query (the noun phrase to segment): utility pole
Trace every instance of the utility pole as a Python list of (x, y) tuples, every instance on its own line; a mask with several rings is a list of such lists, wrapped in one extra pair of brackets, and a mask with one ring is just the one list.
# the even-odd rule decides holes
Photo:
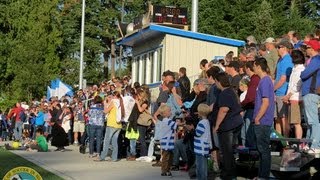
[(80, 53), (80, 61), (79, 78), (79, 89), (82, 89), (83, 81), (83, 62), (84, 46), (84, 33), (85, 17), (85, 0), (82, 0), (82, 12), (81, 29), (81, 40), (80, 44), (81, 42)]
[(114, 78), (115, 76), (115, 64), (116, 58), (115, 60), (116, 56), (116, 51), (115, 53), (116, 49), (115, 41), (113, 38), (111, 41), (111, 78)]
[(198, 0), (192, 0), (192, 12), (191, 27), (191, 31), (196, 32), (198, 31)]

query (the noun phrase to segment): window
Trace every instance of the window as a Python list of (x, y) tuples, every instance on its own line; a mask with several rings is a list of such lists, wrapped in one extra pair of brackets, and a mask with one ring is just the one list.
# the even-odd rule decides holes
[[(161, 81), (161, 75), (164, 68), (163, 65), (164, 65), (162, 61), (162, 47), (156, 49), (137, 55), (134, 59), (132, 67), (132, 72), (137, 76), (133, 79), (137, 81), (141, 84), (148, 83), (155, 83)], [(148, 63), (146, 62), (149, 61)]]

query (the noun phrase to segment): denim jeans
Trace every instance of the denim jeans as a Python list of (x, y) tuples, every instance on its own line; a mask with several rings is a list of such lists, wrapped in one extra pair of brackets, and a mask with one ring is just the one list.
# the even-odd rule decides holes
[(183, 139), (178, 139), (180, 140), (176, 140), (174, 145), (173, 158), (173, 165), (175, 166), (179, 166), (179, 160), (181, 156), (182, 160), (182, 161), (187, 162), (186, 146), (183, 142)]
[(100, 153), (101, 149), (101, 145), (103, 130), (103, 126), (93, 125), (89, 125), (89, 133), (88, 131), (89, 137), (89, 154), (92, 155), (94, 151), (94, 140), (96, 137), (96, 150), (98, 154)]
[(238, 136), (241, 130), (242, 126), (242, 125), (239, 126), (231, 130), (223, 132), (218, 132), (219, 141), (220, 145), (221, 152), (223, 157), (221, 163), (222, 161), (222, 166), (221, 170), (222, 170), (221, 174), (221, 178), (224, 179), (234, 179), (236, 176), (236, 165), (233, 153), (234, 151), (235, 140)]
[(256, 137), (257, 149), (259, 153), (259, 166), (258, 177), (261, 178), (269, 179), (270, 170), (271, 166), (271, 153), (270, 146), (269, 148), (270, 142), (271, 126), (263, 125), (255, 125), (254, 128), (255, 135)]
[(103, 160), (107, 157), (109, 149), (110, 141), (111, 143), (113, 148), (111, 157), (113, 161), (116, 161), (118, 158), (118, 137), (121, 129), (110, 127), (106, 127), (105, 137), (104, 138), (103, 151), (101, 152), (100, 159)]
[(152, 137), (149, 144), (148, 151), (148, 156), (151, 157), (153, 156), (154, 152), (155, 139), (156, 138)]
[(255, 134), (250, 134), (249, 127), (253, 118), (253, 114), (254, 110), (252, 109), (247, 109), (245, 112), (244, 117), (244, 121), (241, 131), (241, 135), (242, 145), (248, 147), (249, 147), (250, 142), (247, 141), (251, 138), (248, 139), (247, 137), (249, 136), (253, 136)]
[(139, 132), (139, 139), (138, 139), (140, 143), (140, 156), (147, 156), (148, 150), (147, 151), (146, 138), (145, 140), (146, 135), (147, 127), (138, 125), (137, 128)]
[(15, 128), (13, 130), (15, 138), (15, 140), (20, 140), (22, 135), (22, 130), (23, 122), (21, 121), (16, 121), (15, 124)]
[(319, 119), (318, 104), (320, 100), (320, 96), (315, 94), (308, 94), (304, 96), (303, 95), (303, 99), (306, 118), (308, 125), (309, 125), (307, 133), (307, 138), (313, 139), (312, 140), (311, 148), (313, 148), (320, 149), (320, 126)]
[(208, 166), (207, 161), (209, 160), (204, 156), (200, 155), (196, 155), (196, 171), (197, 179), (200, 180), (207, 180)]
[(130, 139), (130, 155), (132, 156), (136, 156), (136, 140), (134, 139)]

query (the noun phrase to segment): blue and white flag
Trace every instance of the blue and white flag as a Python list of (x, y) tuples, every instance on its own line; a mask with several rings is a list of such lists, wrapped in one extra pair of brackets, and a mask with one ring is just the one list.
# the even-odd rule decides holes
[(52, 96), (52, 90), (48, 85), (47, 87), (47, 92), (46, 97), (48, 101)]
[(69, 93), (72, 92), (72, 88), (69, 86), (65, 84), (61, 81), (59, 80), (58, 92), (58, 96), (59, 100), (62, 96), (64, 96)]
[(58, 95), (59, 80), (60, 81), (59, 79), (53, 79), (55, 80), (51, 80), (51, 91), (52, 89), (51, 93), (51, 97), (59, 96)]
[(73, 92), (72, 87), (64, 83), (59, 79), (58, 78), (51, 81), (51, 88), (49, 87), (47, 87), (47, 97), (48, 99), (52, 97), (58, 97), (59, 100), (62, 96), (68, 95), (69, 97), (73, 96)]

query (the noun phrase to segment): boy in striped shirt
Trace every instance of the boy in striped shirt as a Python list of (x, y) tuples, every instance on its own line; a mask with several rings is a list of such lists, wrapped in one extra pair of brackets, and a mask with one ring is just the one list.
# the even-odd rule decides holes
[(162, 170), (161, 176), (172, 176), (170, 169), (172, 164), (173, 158), (174, 143), (175, 131), (177, 128), (177, 123), (171, 119), (168, 118), (171, 116), (171, 109), (168, 105), (164, 104), (159, 107), (159, 110), (160, 114), (163, 118), (163, 119), (161, 123), (160, 133), (160, 144), (162, 152), (162, 157), (161, 172)]
[(210, 149), (212, 149), (212, 145), (210, 129), (210, 125), (208, 120), (207, 117), (211, 110), (209, 106), (205, 104), (199, 104), (198, 108), (198, 115), (201, 119), (198, 124), (195, 131), (194, 144), (194, 150), (196, 157), (196, 169), (197, 179), (200, 180), (207, 180), (207, 174), (208, 170), (207, 159), (208, 158)]

